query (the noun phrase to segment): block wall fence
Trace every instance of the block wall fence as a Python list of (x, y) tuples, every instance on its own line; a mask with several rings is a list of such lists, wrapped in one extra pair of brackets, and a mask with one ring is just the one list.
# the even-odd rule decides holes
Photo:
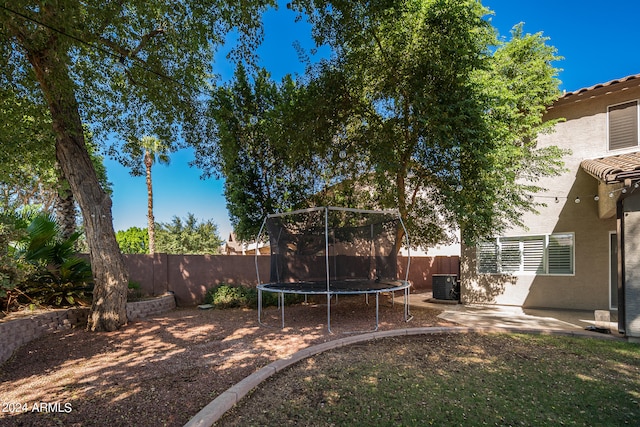
[[(174, 255), (162, 254), (148, 255), (137, 254), (133, 255), (125, 255), (125, 262), (128, 268), (130, 280), (139, 284), (143, 293), (147, 295), (161, 295), (169, 291), (175, 295), (178, 306), (192, 306), (201, 304), (208, 289), (221, 283), (253, 286), (257, 285), (256, 266), (256, 257), (239, 255)], [(437, 274), (454, 274), (459, 276), (460, 261), (458, 256), (437, 256), (435, 257), (414, 257), (410, 258), (409, 277), (413, 292), (425, 292), (432, 290), (432, 275)], [(267, 283), (270, 271), (270, 256), (257, 256), (257, 264), (261, 280)], [(404, 278), (407, 262), (406, 257), (398, 257), (398, 276)]]

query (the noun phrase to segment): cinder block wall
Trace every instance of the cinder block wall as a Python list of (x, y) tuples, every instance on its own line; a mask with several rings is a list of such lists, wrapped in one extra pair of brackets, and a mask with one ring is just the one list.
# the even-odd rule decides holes
[[(124, 256), (131, 280), (139, 284), (144, 295), (153, 296), (162, 295), (169, 291), (175, 293), (177, 306), (194, 306), (203, 303), (206, 292), (209, 288), (222, 283), (252, 286), (257, 285), (256, 262), (255, 256), (229, 255), (177, 255), (157, 254), (153, 255), (132, 254)], [(412, 283), (414, 291), (427, 291), (432, 289), (432, 275), (437, 274), (459, 274), (460, 260), (458, 256), (437, 256), (433, 257), (411, 257), (408, 280)], [(270, 269), (270, 256), (259, 256), (257, 260), (261, 281), (268, 282)], [(398, 276), (404, 278), (407, 262), (406, 257), (398, 256)]]
[(59, 330), (63, 330), (86, 325), (89, 311), (89, 308), (76, 308), (65, 310), (58, 310), (0, 323), (0, 341), (2, 344), (0, 347), (0, 364), (8, 360), (16, 349), (25, 344), (46, 334)]
[[(26, 317), (0, 322), (0, 364), (8, 360), (19, 347), (46, 334), (61, 330), (67, 330), (76, 327), (84, 327), (87, 323), (89, 308), (74, 308), (65, 310), (58, 310), (36, 314)], [(136, 302), (127, 303), (127, 318), (131, 321), (170, 311), (176, 307), (176, 302), (173, 294), (168, 294), (159, 298)]]
[(127, 303), (126, 307), (128, 320), (131, 321), (166, 312), (173, 310), (176, 306), (176, 301), (173, 294), (168, 294), (164, 296), (150, 300)]

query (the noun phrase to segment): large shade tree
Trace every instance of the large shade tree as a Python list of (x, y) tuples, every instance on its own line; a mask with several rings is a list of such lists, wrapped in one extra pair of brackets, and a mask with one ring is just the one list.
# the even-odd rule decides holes
[[(126, 322), (125, 306), (128, 276), (114, 235), (110, 197), (101, 187), (86, 147), (82, 124), (90, 124), (98, 142), (124, 141), (152, 133), (165, 141), (189, 141), (200, 137), (197, 124), (200, 118), (198, 102), (211, 78), (214, 52), (232, 29), (239, 28), (240, 48), (233, 52), (236, 58), (248, 55), (260, 39), (260, 15), (272, 0), (250, 0), (239, 4), (218, 0), (187, 0), (179, 2), (161, 0), (141, 1), (79, 2), (75, 0), (13, 0), (0, 3), (0, 85), (15, 88), (18, 97), (45, 105), (49, 112), (55, 144), (56, 159), (82, 212), (95, 283), (93, 302), (88, 324), (89, 330), (115, 330)], [(112, 153), (118, 154), (118, 146), (111, 146)], [(13, 117), (24, 116), (17, 111)]]
[[(205, 173), (205, 177), (214, 174), (225, 178), (225, 194), (227, 206), (236, 235), (242, 240), (253, 240), (264, 217), (268, 213), (293, 209), (307, 205), (312, 196), (323, 188), (322, 178), (316, 174), (316, 165), (323, 160), (313, 156), (314, 139), (305, 137), (312, 133), (316, 139), (321, 133), (332, 135), (332, 126), (324, 126), (326, 120), (316, 115), (315, 105), (317, 94), (312, 92), (317, 85), (300, 86), (287, 74), (279, 84), (272, 81), (268, 72), (262, 68), (253, 75), (249, 75), (245, 67), (239, 66), (232, 81), (217, 90), (208, 108), (215, 127), (215, 136), (196, 145), (196, 163)], [(313, 108), (308, 109), (306, 103), (310, 98), (314, 103)], [(304, 116), (308, 112), (319, 120)]]
[[(45, 104), (33, 99), (19, 97), (17, 88), (8, 85), (0, 88), (0, 146), (7, 148), (0, 151), (0, 207), (3, 211), (12, 212), (20, 210), (27, 206), (37, 206), (45, 212), (54, 213), (63, 237), (68, 238), (77, 231), (77, 212), (74, 199), (70, 191), (69, 185), (56, 161), (53, 130), (49, 113)], [(99, 154), (90, 132), (85, 128), (85, 143), (103, 189), (111, 191), (102, 158)]]
[[(551, 129), (555, 122), (542, 120), (545, 110), (559, 95), (555, 50), (541, 34), (524, 34), (521, 27), (515, 27), (509, 40), (499, 39), (489, 20), (490, 11), (474, 0), (435, 0), (319, 1), (298, 0), (290, 5), (307, 14), (314, 27), (313, 34), (318, 44), (329, 44), (334, 51), (333, 57), (310, 69), (299, 97), (302, 113), (283, 129), (302, 128), (301, 137), (291, 141), (290, 151), (304, 156), (314, 175), (324, 177), (325, 190), (314, 195), (315, 199), (330, 203), (355, 205), (361, 207), (398, 208), (411, 233), (412, 243), (424, 246), (445, 241), (460, 229), (467, 244), (497, 232), (511, 224), (518, 224), (523, 213), (537, 208), (529, 196), (543, 189), (534, 184), (539, 177), (558, 174), (562, 170), (561, 149), (536, 147), (536, 136)], [(313, 133), (314, 123), (322, 123), (326, 131)], [(308, 153), (298, 147), (312, 147)]]
[(382, 207), (397, 207), (411, 230), (414, 243), (426, 245), (444, 240), (456, 229), (461, 229), (465, 241), (469, 243), (516, 223), (524, 212), (536, 209), (529, 196), (542, 188), (523, 183), (560, 172), (562, 152), (554, 147), (541, 149), (536, 146), (536, 136), (551, 129), (555, 122), (543, 121), (544, 110), (560, 95), (553, 62), (559, 59), (542, 34), (523, 34), (521, 27), (514, 28), (509, 41), (499, 39), (489, 20), (490, 11), (474, 0), (406, 0), (398, 1), (349, 2), (341, 1), (297, 2), (311, 15), (317, 42), (330, 44), (336, 52), (334, 66), (343, 77), (345, 87), (354, 102), (349, 106), (361, 119), (327, 149), (351, 149), (357, 159), (366, 159), (369, 165), (367, 177)]

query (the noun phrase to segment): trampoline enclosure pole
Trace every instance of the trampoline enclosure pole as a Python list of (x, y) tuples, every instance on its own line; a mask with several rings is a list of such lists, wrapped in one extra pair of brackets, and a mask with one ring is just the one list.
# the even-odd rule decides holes
[(331, 332), (330, 326), (331, 304), (330, 284), (329, 257), (329, 238), (328, 215), (329, 211), (327, 207), (324, 208), (325, 214), (325, 255), (326, 277), (327, 306), (327, 323), (328, 331)]
[(258, 284), (261, 284), (258, 265), (259, 244), (260, 238), (261, 235), (267, 220), (267, 217), (265, 217), (262, 224), (256, 239), (256, 244), (255, 263), (257, 279)]

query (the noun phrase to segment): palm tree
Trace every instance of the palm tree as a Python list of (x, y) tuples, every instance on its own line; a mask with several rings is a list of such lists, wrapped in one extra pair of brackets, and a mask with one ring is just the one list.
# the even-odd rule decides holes
[(140, 146), (144, 151), (143, 162), (145, 167), (148, 198), (148, 223), (149, 245), (149, 254), (155, 254), (155, 222), (153, 212), (153, 201), (152, 178), (151, 169), (153, 164), (157, 162), (168, 165), (171, 161), (168, 152), (168, 146), (155, 137), (145, 136), (140, 141)]

